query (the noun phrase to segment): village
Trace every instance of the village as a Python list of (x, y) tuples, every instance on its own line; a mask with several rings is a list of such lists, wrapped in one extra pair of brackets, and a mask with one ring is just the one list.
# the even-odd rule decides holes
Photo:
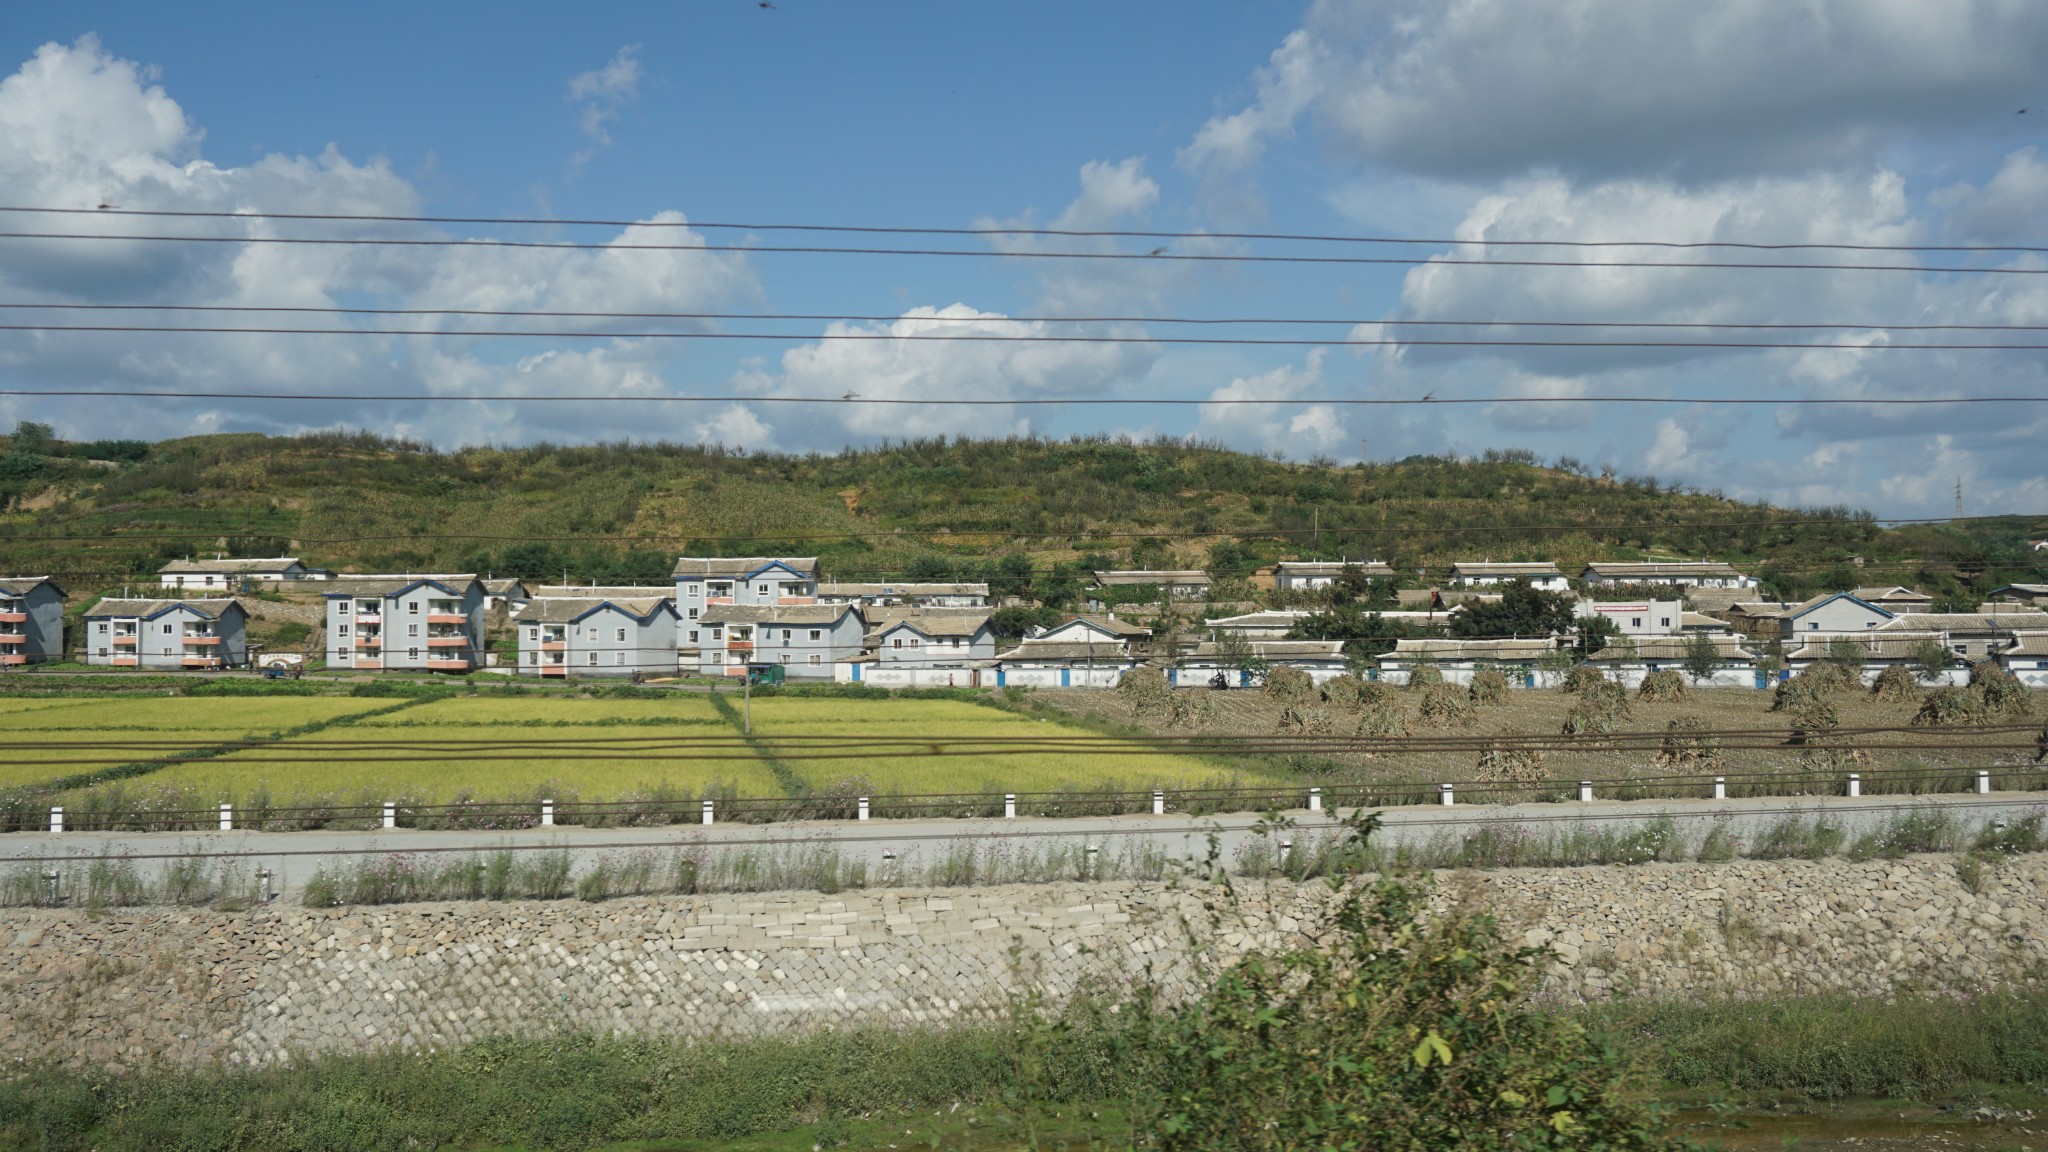
[[(100, 597), (66, 625), (66, 592), (47, 577), (0, 578), (0, 666), (10, 670), (65, 662), (98, 668), (203, 673), (226, 670), (494, 674), (542, 678), (737, 679), (900, 686), (1111, 688), (1136, 667), (1156, 668), (1173, 687), (1254, 688), (1271, 668), (1295, 668), (1319, 683), (1344, 674), (1402, 684), (1424, 664), (1455, 684), (1491, 667), (1517, 687), (1553, 687), (1581, 663), (1628, 687), (1661, 670), (1685, 671), (1697, 685), (1765, 689), (1824, 660), (1859, 665), (1866, 682), (1900, 666), (1924, 683), (1968, 683), (1972, 666), (1990, 662), (2031, 687), (2048, 687), (2048, 584), (2006, 584), (1970, 611), (1937, 611), (1932, 597), (1905, 586), (1846, 587), (1794, 603), (1765, 600), (1755, 577), (1716, 561), (1592, 562), (1572, 576), (1550, 562), (1456, 562), (1432, 581), (1410, 576), (1398, 590), (1395, 570), (1382, 561), (1282, 561), (1253, 574), (1254, 600), (1212, 599), (1212, 575), (1200, 570), (1099, 570), (1084, 595), (1088, 611), (1050, 613), (1007, 634), (1000, 613), (1032, 602), (992, 595), (988, 583), (834, 581), (813, 557), (679, 557), (670, 585), (543, 584), (464, 573), (340, 574), (282, 557), (170, 561), (149, 594)], [(1519, 589), (1564, 598), (1578, 626), (1528, 634), (1476, 634), (1459, 620)], [(1312, 638), (1324, 614), (1355, 599), (1379, 640)], [(254, 639), (251, 619), (294, 610), (303, 618), (297, 645)]]

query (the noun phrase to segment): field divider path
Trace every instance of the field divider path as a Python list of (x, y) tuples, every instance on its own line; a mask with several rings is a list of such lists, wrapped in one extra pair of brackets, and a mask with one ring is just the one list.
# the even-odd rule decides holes
[(18, 798), (47, 795), (144, 776), (172, 765), (214, 758), (277, 744), (371, 718), (383, 716), (443, 698), (442, 694), (421, 694), (381, 707), (309, 722), (286, 730), (265, 735), (247, 736), (202, 745), (166, 755), (57, 778), (43, 783), (23, 787), (15, 793)]
[(714, 690), (708, 693), (709, 700), (722, 717), (738, 732), (749, 750), (753, 752), (770, 772), (789, 797), (799, 798), (812, 794), (814, 790), (808, 779), (791, 764), (776, 755), (772, 744), (760, 737), (745, 731), (745, 724), (738, 711), (734, 709), (722, 691)]

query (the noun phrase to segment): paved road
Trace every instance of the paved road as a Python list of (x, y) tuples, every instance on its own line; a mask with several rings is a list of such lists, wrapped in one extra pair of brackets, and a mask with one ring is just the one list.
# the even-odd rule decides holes
[[(507, 848), (522, 852), (566, 848), (580, 869), (597, 854), (692, 847), (709, 852), (795, 853), (830, 846), (847, 861), (865, 861), (871, 878), (896, 877), (910, 883), (936, 861), (967, 848), (1015, 853), (1095, 847), (1109, 860), (1143, 846), (1171, 857), (1201, 860), (1213, 834), (1225, 859), (1233, 859), (1260, 836), (1306, 843), (1339, 830), (1333, 814), (1295, 811), (1290, 828), (1260, 830), (1260, 816), (1244, 814), (1194, 818), (1177, 815), (1053, 819), (889, 820), (598, 829), (574, 827), (488, 832), (397, 829), (374, 832), (89, 833), (17, 833), (0, 836), (0, 867), (53, 868), (104, 854), (129, 856), (147, 873), (194, 854), (232, 858), (251, 870), (268, 868), (286, 891), (298, 887), (312, 871), (377, 854), (408, 852), (440, 857)], [(1746, 839), (1793, 814), (1824, 813), (1853, 836), (1909, 810), (1947, 809), (1968, 826), (2048, 812), (2048, 792), (1911, 797), (1757, 798), (1723, 800), (1605, 801), (1497, 806), (1409, 806), (1384, 809), (1382, 843), (1412, 845), (1470, 834), (1483, 826), (1537, 836), (1580, 828), (1632, 828), (1659, 816), (1671, 816), (1695, 842), (1717, 823)]]

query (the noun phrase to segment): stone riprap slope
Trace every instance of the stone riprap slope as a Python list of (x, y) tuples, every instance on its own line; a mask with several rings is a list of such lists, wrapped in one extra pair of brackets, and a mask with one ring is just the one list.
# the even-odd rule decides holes
[[(0, 933), (0, 1057), (121, 1068), (152, 1062), (253, 1064), (324, 1051), (456, 1045), (482, 1036), (559, 1030), (741, 1037), (847, 1025), (932, 1026), (1000, 1018), (1017, 989), (1042, 986), (1054, 1004), (1085, 985), (1113, 992), (1150, 978), (1175, 997), (1194, 989), (1197, 967), (1253, 949), (1308, 943), (1331, 896), (1325, 884), (1241, 885), (1239, 905), (1212, 927), (1200, 893), (1151, 883), (1064, 884), (966, 890), (631, 899), (603, 902), (443, 904), (351, 910), (273, 907), (238, 913), (183, 909), (15, 910)], [(1893, 861), (1749, 862), (1440, 874), (1437, 901), (1477, 901), (1498, 911), (1511, 933), (1555, 949), (1545, 994), (1571, 1000), (1615, 994), (1743, 995), (1840, 989), (1872, 995), (1907, 989), (1978, 989), (2036, 981), (2048, 954), (2048, 857), (2023, 857), (1986, 870), (1971, 892), (1951, 856)]]

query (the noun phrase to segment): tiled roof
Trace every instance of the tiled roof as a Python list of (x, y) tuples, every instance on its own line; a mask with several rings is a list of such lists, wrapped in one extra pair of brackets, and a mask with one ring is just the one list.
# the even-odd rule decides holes
[(1941, 634), (1929, 631), (1898, 631), (1883, 627), (1872, 632), (1857, 634), (1813, 635), (1785, 657), (1788, 662), (1808, 662), (1829, 658), (1834, 642), (1841, 641), (1858, 646), (1864, 653), (1866, 659), (1907, 659), (1914, 655), (1914, 648), (1926, 641), (1942, 642)]
[(482, 580), (483, 589), (487, 595), (502, 597), (515, 595), (522, 596), (527, 592), (522, 580), (510, 578)]
[(26, 596), (36, 588), (46, 584), (62, 595), (64, 591), (47, 577), (13, 577), (9, 578), (0, 578), (0, 594), (15, 597)]
[(184, 608), (209, 619), (218, 619), (230, 609), (242, 611), (233, 598), (190, 599), (158, 598), (153, 599), (133, 598), (126, 599), (108, 598), (102, 600), (82, 614), (86, 618), (123, 618), (130, 617), (149, 618), (177, 608)]
[(1149, 637), (1152, 633), (1150, 628), (1127, 621), (1101, 616), (1079, 615), (1048, 628), (1047, 632), (1054, 632), (1077, 623), (1085, 624), (1110, 635), (1127, 638), (1138, 638)]
[(817, 590), (818, 597), (923, 596), (988, 596), (990, 592), (987, 583), (936, 583), (932, 582), (902, 583), (833, 583), (819, 583)]
[(1206, 619), (1202, 622), (1206, 628), (1264, 628), (1291, 627), (1312, 613), (1305, 610), (1268, 610), (1227, 617)]
[(1531, 660), (1558, 649), (1557, 641), (1548, 639), (1507, 639), (1469, 640), (1427, 638), (1398, 640), (1394, 651), (1380, 656), (1381, 661), (1426, 659), (1441, 660)]
[(1369, 577), (1384, 577), (1392, 575), (1392, 569), (1384, 561), (1344, 561), (1336, 562), (1280, 561), (1275, 566), (1276, 574), (1308, 576), (1337, 576), (1347, 568), (1356, 568)]
[(1902, 586), (1881, 587), (1873, 586), (1850, 589), (1850, 594), (1867, 602), (1882, 605), (1888, 601), (1930, 603), (1933, 597)]
[(1128, 661), (1131, 657), (1127, 647), (1121, 643), (1099, 642), (1095, 643), (1031, 640), (1024, 640), (1015, 648), (997, 655), (999, 661), (1056, 660), (1086, 660), (1091, 659), (1108, 662)]
[(1555, 564), (1550, 562), (1501, 562), (1481, 561), (1477, 562), (1457, 562), (1452, 565), (1452, 572), (1457, 575), (1470, 576), (1530, 576), (1534, 575), (1549, 576), (1562, 575)]
[(457, 596), (465, 595), (470, 584), (478, 582), (473, 573), (389, 574), (341, 576), (320, 584), (320, 591), (331, 598), (346, 596), (362, 596), (381, 597), (397, 594), (423, 583), (434, 584)]
[(817, 557), (683, 557), (678, 559), (672, 573), (677, 578), (742, 578), (779, 563), (808, 577), (816, 577)]
[(1099, 571), (1094, 573), (1097, 584), (1103, 586), (1117, 586), (1183, 584), (1210, 584), (1210, 576), (1202, 570), (1119, 570), (1115, 571)]
[(1878, 627), (1885, 630), (1906, 629), (1917, 631), (1959, 632), (2001, 632), (2048, 628), (2048, 614), (2030, 609), (2010, 612), (1986, 613), (1902, 613)]
[[(1267, 660), (1302, 659), (1341, 659), (1343, 641), (1293, 640), (1253, 640), (1242, 642), (1252, 655)], [(1222, 654), (1214, 642), (1205, 641), (1195, 646), (1188, 654), (1193, 659), (1214, 659)]]
[(672, 597), (642, 598), (536, 598), (513, 619), (520, 624), (550, 623), (573, 623), (608, 606), (641, 621), (650, 619), (666, 607), (672, 612)]
[(1723, 629), (1727, 628), (1727, 622), (1712, 616), (1692, 611), (1684, 611), (1681, 615), (1681, 627), (1685, 629)]
[[(1687, 656), (1687, 646), (1693, 637), (1665, 636), (1634, 637), (1633, 644), (1611, 644), (1594, 653), (1589, 659), (1593, 662), (1628, 662), (1643, 660), (1678, 661)], [(1714, 642), (1717, 659), (1734, 663), (1753, 663), (1754, 658), (1740, 646), (1739, 638), (1730, 635), (1708, 637)]]
[(2019, 656), (2048, 657), (2048, 631), (2019, 632), (2017, 643), (2001, 652), (2001, 656)]
[(163, 574), (200, 573), (244, 573), (256, 571), (275, 571), (303, 564), (299, 557), (277, 557), (273, 558), (252, 558), (205, 560), (173, 560), (163, 565), (158, 571)]
[(697, 624), (833, 624), (851, 612), (858, 615), (859, 610), (853, 605), (735, 605), (715, 604), (704, 607)]
[(1708, 576), (1718, 578), (1740, 578), (1743, 574), (1725, 562), (1683, 561), (1660, 562), (1592, 562), (1586, 566), (1585, 575), (1615, 579), (1630, 578), (1685, 576)]
[(923, 611), (886, 613), (878, 612), (873, 615), (872, 630), (878, 635), (905, 624), (928, 636), (972, 637), (986, 628), (992, 614), (985, 610), (965, 610), (961, 611)]
[(546, 585), (535, 586), (533, 592), (534, 598), (595, 598), (674, 599), (675, 593), (674, 585), (658, 585), (654, 586)]

